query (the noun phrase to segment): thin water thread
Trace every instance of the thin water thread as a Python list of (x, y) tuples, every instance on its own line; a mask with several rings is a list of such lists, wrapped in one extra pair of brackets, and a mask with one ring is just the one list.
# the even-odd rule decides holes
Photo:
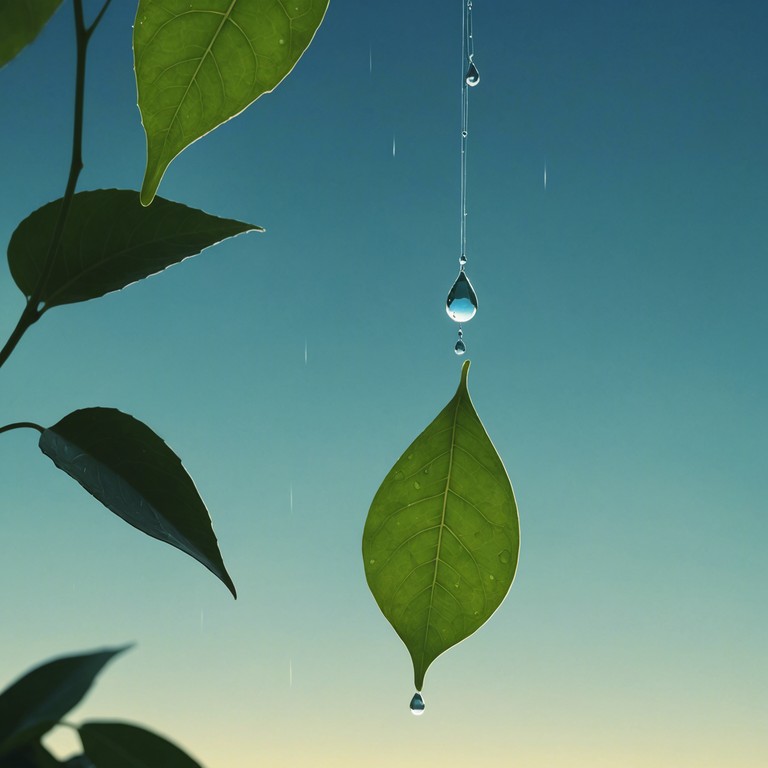
[(470, 320), (475, 314), (477, 307), (477, 298), (465, 272), (467, 257), (467, 172), (469, 121), (469, 88), (479, 84), (479, 73), (474, 62), (474, 40), (472, 12), (473, 8), (473, 0), (462, 0), (461, 91), (460, 189), (460, 273), (450, 292), (446, 304), (447, 311), (452, 320), (460, 323), (457, 341), (453, 349), (457, 355), (463, 355), (466, 351), (461, 323)]

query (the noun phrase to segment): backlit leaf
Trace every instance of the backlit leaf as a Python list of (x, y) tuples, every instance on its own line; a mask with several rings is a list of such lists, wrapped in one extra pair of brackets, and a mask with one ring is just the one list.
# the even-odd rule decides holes
[(51, 458), (55, 465), (76, 480), (90, 493), (115, 514), (147, 535), (167, 543), (188, 554), (200, 562), (223, 582), (236, 598), (236, 590), (224, 566), (208, 512), (193, 482), (176, 454), (148, 427), (133, 417), (111, 408), (88, 408), (73, 412), (41, 434), (39, 445), (42, 452)]
[(505, 468), (474, 409), (467, 389), (468, 361), (463, 365), (460, 385), (452, 400), (401, 456), (382, 483), (372, 503), (364, 529), (362, 550), (367, 581), (379, 607), (411, 653), (416, 689), (421, 690), (427, 668), (436, 657), (477, 630), (497, 609), (511, 586), (517, 566), (519, 546), (519, 524), (515, 498)]
[(34, 40), (61, 3), (61, 0), (0, 0), (0, 68), (14, 58), (23, 48)]
[(134, 27), (133, 46), (139, 106), (147, 139), (147, 162), (141, 197), (143, 205), (151, 204), (168, 164), (187, 146), (243, 110), (264, 93), (272, 91), (290, 72), (310, 43), (326, 12), (329, 0), (140, 0)]
[(82, 700), (101, 670), (112, 658), (126, 650), (127, 646), (56, 659), (39, 666), (26, 674), (0, 694), (0, 755), (5, 754), (23, 745), (32, 743), (49, 730)]
[[(82, 192), (73, 197), (61, 245), (41, 298), (46, 308), (93, 299), (159, 272), (226, 238), (248, 231), (260, 231), (261, 227), (230, 219), (223, 219), (159, 197), (150, 209), (141, 206), (136, 191), (111, 189)], [(61, 202), (57, 199), (32, 213), (15, 229), (8, 247), (8, 259), (11, 273), (17, 285), (27, 297), (31, 295), (43, 270)]]
[(78, 729), (85, 753), (97, 768), (201, 768), (199, 764), (177, 746), (164, 738), (139, 726), (116, 722), (89, 722), (82, 725)]

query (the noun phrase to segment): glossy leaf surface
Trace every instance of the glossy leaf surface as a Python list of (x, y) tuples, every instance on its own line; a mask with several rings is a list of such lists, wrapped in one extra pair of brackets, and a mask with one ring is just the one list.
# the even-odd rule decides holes
[(6, 754), (19, 747), (36, 741), (81, 701), (104, 666), (113, 658), (127, 648), (123, 647), (55, 659), (30, 671), (0, 694), (0, 755)]
[[(77, 193), (73, 198), (61, 246), (41, 298), (46, 308), (93, 299), (159, 272), (226, 238), (248, 231), (260, 231), (260, 227), (242, 222), (219, 218), (181, 204), (159, 198), (150, 209), (141, 206), (136, 191), (111, 189)], [(43, 270), (61, 201), (57, 200), (46, 205), (31, 214), (15, 229), (8, 247), (8, 259), (11, 273), (17, 285), (27, 297), (31, 295)]]
[(85, 754), (99, 768), (201, 768), (199, 764), (177, 746), (164, 738), (139, 726), (115, 722), (89, 722), (82, 725), (78, 729)]
[(76, 480), (90, 493), (115, 514), (147, 535), (169, 544), (195, 558), (219, 578), (236, 598), (236, 590), (224, 566), (208, 512), (193, 482), (176, 454), (148, 427), (133, 417), (111, 408), (88, 408), (73, 412), (41, 434), (39, 445), (42, 452), (51, 458), (55, 465)]
[(426, 670), (436, 657), (477, 630), (499, 606), (511, 586), (517, 566), (519, 546), (519, 527), (516, 503), (507, 473), (471, 402), (467, 386), (469, 360), (463, 364), (460, 386), (452, 400), (401, 456), (382, 483), (372, 502), (363, 534), (363, 555), (367, 582), (379, 606), (409, 650), (413, 663), (416, 689), (421, 691)]
[(34, 40), (61, 3), (61, 0), (0, 0), (0, 68), (14, 58), (23, 48)]
[(147, 139), (147, 163), (141, 194), (142, 204), (150, 205), (169, 163), (190, 144), (242, 111), (263, 94), (271, 91), (288, 75), (310, 43), (324, 16), (329, 0), (140, 0), (134, 27), (133, 46), (139, 106)]

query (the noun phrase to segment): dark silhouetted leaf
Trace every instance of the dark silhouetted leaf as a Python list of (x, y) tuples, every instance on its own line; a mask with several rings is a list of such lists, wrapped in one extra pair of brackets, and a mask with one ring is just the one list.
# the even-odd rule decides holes
[(0, 755), (7, 754), (25, 745), (31, 745), (58, 722), (81, 701), (102, 669), (112, 658), (126, 650), (129, 646), (56, 659), (33, 669), (0, 694)]
[(242, 111), (263, 94), (271, 91), (288, 75), (310, 43), (326, 12), (329, 0), (250, 0), (241, 3), (230, 0), (140, 0), (134, 27), (133, 46), (139, 106), (147, 139), (147, 163), (141, 195), (143, 205), (151, 203), (167, 167), (176, 156), (193, 142)]
[(61, 768), (66, 765), (60, 762), (52, 755), (40, 743), (34, 744), (29, 744), (0, 757), (0, 768)]
[(85, 753), (98, 768), (201, 768), (200, 764), (175, 745), (164, 738), (139, 726), (115, 722), (89, 722), (80, 726), (79, 731)]
[[(73, 198), (62, 242), (41, 297), (46, 309), (54, 306), (93, 299), (159, 272), (222, 240), (247, 231), (264, 231), (257, 226), (233, 220), (220, 218), (159, 197), (150, 209), (141, 206), (136, 191), (112, 189), (77, 193)], [(43, 270), (61, 202), (57, 200), (42, 207), (26, 218), (13, 233), (8, 249), (10, 271), (17, 285), (28, 298), (32, 294)]]
[(0, 0), (0, 68), (14, 58), (23, 48), (34, 40), (61, 3), (61, 0)]
[(474, 409), (467, 389), (468, 361), (463, 365), (460, 385), (452, 400), (401, 456), (383, 482), (372, 503), (363, 534), (363, 555), (367, 581), (377, 603), (409, 650), (413, 663), (416, 689), (421, 691), (426, 670), (436, 657), (477, 630), (496, 611), (512, 584), (518, 559), (519, 527), (515, 498), (505, 468)]
[(131, 416), (111, 408), (88, 408), (73, 412), (42, 433), (39, 443), (40, 449), (62, 470), (79, 482), (85, 489), (119, 517), (150, 536), (165, 542), (192, 556), (218, 577), (236, 597), (236, 590), (224, 566), (208, 512), (193, 482), (176, 454), (148, 427)]

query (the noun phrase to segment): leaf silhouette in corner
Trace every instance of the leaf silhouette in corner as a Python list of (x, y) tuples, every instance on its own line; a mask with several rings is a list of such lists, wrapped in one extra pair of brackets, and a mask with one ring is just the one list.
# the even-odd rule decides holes
[(0, 756), (19, 748), (29, 746), (48, 731), (82, 700), (105, 665), (117, 655), (125, 651), (129, 646), (54, 659), (43, 664), (27, 673), (0, 694)]
[(57, 467), (76, 480), (108, 509), (139, 530), (184, 552), (200, 562), (222, 581), (235, 598), (235, 587), (224, 565), (208, 512), (193, 482), (178, 457), (157, 434), (140, 421), (115, 409), (96, 407), (77, 410), (43, 432), (39, 441), (40, 450), (51, 459)]
[(508, 475), (471, 402), (467, 385), (469, 361), (463, 363), (460, 385), (454, 397), (397, 461), (375, 495), (365, 524), (362, 546), (367, 583), (380, 608), (411, 653), (416, 690), (421, 691), (428, 666), (442, 653), (470, 635), (489, 619), (508, 593), (515, 575), (519, 550), (519, 524), (516, 502)]
[(118, 722), (93, 721), (82, 724), (78, 729), (85, 755), (97, 766), (108, 768), (201, 768), (200, 764), (177, 746), (163, 737), (140, 726)]
[(62, 0), (3, 0), (0, 4), (0, 68), (14, 58), (20, 51), (34, 40), (51, 17), (61, 4)]

